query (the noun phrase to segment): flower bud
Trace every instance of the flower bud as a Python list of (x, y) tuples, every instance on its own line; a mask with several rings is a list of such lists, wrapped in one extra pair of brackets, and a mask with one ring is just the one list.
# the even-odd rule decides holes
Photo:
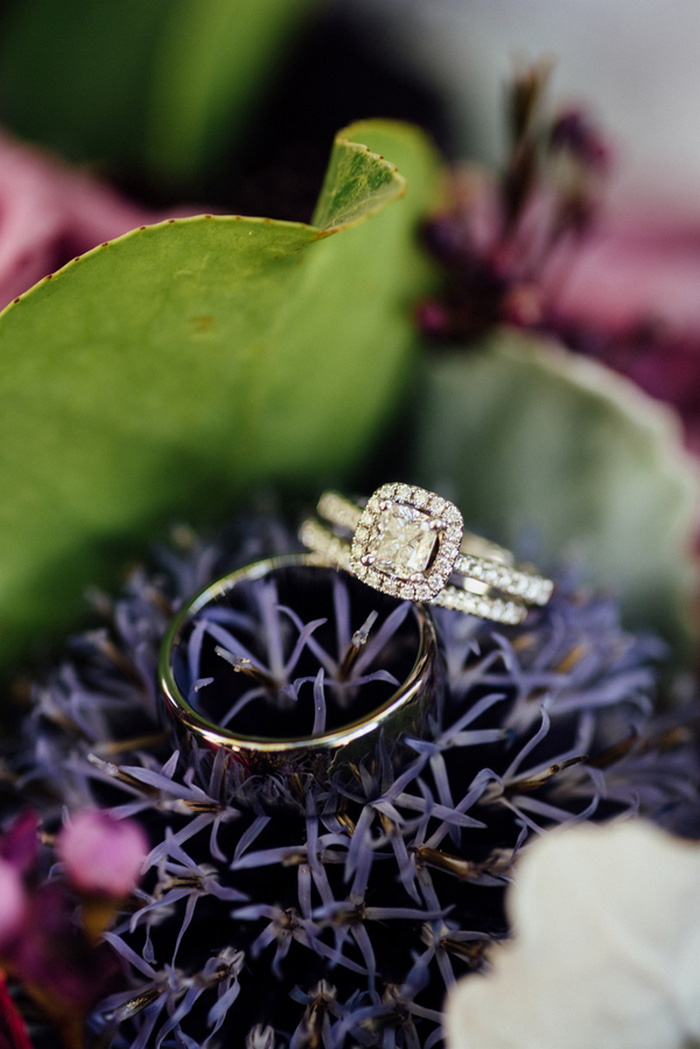
[(19, 932), (25, 916), (27, 905), (25, 889), (19, 872), (13, 865), (0, 857), (0, 950), (10, 943)]
[(117, 898), (129, 894), (137, 883), (143, 862), (149, 850), (145, 834), (138, 824), (130, 820), (117, 820), (103, 810), (88, 809), (78, 813), (61, 830), (56, 843), (57, 853), (64, 864), (67, 878), (81, 892), (99, 894)]

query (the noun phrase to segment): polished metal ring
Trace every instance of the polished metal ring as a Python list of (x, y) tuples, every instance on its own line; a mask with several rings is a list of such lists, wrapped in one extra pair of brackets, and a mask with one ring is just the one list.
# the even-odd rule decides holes
[[(279, 737), (274, 729), (277, 718), (271, 707), (253, 731), (243, 732), (222, 726), (199, 706), (191, 691), (187, 663), (195, 630), (202, 634), (201, 620), (215, 608), (229, 610), (238, 592), (258, 580), (286, 580), (286, 588), (292, 593), (307, 587), (312, 605), (321, 586), (332, 592), (334, 571), (319, 564), (314, 554), (294, 554), (267, 559), (235, 571), (203, 589), (177, 613), (163, 640), (159, 663), (159, 683), (165, 706), (183, 748), (197, 747), (215, 755), (222, 747), (243, 776), (273, 774), (284, 776), (309, 773), (324, 778), (345, 763), (356, 763), (371, 755), (382, 737), (393, 753), (403, 734), (422, 735), (431, 709), (441, 696), (442, 680), (435, 629), (429, 613), (419, 605), (410, 605), (400, 630), (401, 666), (408, 670), (398, 687), (387, 685), (388, 694), (375, 708), (355, 710), (351, 701), (342, 711), (343, 721), (324, 731)], [(373, 595), (370, 602), (390, 612), (398, 607), (397, 602)], [(357, 598), (367, 606), (367, 590), (348, 576)], [(224, 677), (223, 690), (236, 677), (231, 666), (221, 661)], [(246, 657), (247, 670), (260, 677), (266, 672)], [(355, 643), (360, 630), (352, 636)], [(332, 617), (332, 599), (328, 600)]]
[(310, 517), (302, 523), (298, 535), (305, 546), (316, 553), (319, 562), (342, 568), (375, 590), (406, 600), (426, 602), (507, 624), (521, 623), (531, 605), (547, 605), (553, 590), (553, 583), (529, 566), (516, 566), (512, 554), (500, 546), (464, 530), (463, 517), (455, 505), (439, 495), (416, 486), (390, 482), (380, 487), (361, 505), (333, 491), (324, 492), (317, 505), (317, 517)]

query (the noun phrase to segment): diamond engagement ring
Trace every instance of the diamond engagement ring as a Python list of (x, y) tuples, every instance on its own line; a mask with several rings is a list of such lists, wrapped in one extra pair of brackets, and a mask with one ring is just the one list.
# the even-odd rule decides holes
[(499, 546), (464, 531), (462, 515), (451, 502), (420, 487), (391, 482), (376, 490), (363, 507), (333, 491), (322, 494), (317, 506), (317, 514), (327, 525), (313, 517), (303, 521), (299, 533), (301, 541), (323, 562), (346, 570), (374, 589), (405, 600), (428, 602), (508, 624), (517, 624), (525, 618), (529, 605), (546, 605), (554, 585), (528, 567), (515, 567), (513, 555)]

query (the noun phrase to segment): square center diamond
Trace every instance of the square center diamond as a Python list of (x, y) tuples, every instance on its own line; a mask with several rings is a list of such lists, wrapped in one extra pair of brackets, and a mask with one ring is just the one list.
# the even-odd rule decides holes
[(419, 511), (412, 507), (394, 503), (390, 509), (382, 513), (375, 532), (368, 545), (368, 551), (376, 558), (375, 567), (380, 571), (406, 579), (417, 573), (423, 573), (431, 563), (439, 538), (436, 532), (430, 528), (430, 519)]

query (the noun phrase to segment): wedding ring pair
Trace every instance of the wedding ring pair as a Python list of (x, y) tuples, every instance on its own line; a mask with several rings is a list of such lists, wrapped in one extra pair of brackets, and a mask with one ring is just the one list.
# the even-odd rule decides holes
[[(385, 484), (361, 506), (332, 491), (321, 496), (315, 516), (304, 521), (298, 534), (310, 553), (268, 559), (230, 574), (201, 591), (175, 617), (163, 642), (159, 667), (161, 690), (183, 746), (215, 753), (223, 748), (242, 776), (269, 774), (284, 777), (307, 774), (327, 779), (335, 769), (373, 753), (380, 740), (391, 749), (406, 734), (421, 735), (442, 688), (435, 628), (425, 604), (433, 604), (507, 624), (521, 623), (531, 605), (545, 606), (552, 592), (552, 583), (528, 567), (515, 567), (511, 553), (464, 531), (462, 516), (453, 504), (434, 493), (406, 484)], [(385, 611), (397, 606), (380, 595), (410, 603), (402, 626), (401, 657), (393, 675), (394, 684), (369, 710), (357, 704), (358, 689), (344, 689), (351, 699), (334, 722), (300, 732), (270, 706), (259, 719), (228, 728), (231, 705), (226, 716), (203, 709), (198, 697), (217, 675), (225, 683), (216, 687), (226, 696), (237, 671), (248, 675), (260, 694), (273, 693), (278, 682), (226, 628), (226, 624), (246, 623), (247, 612), (236, 605), (237, 598), (254, 584), (277, 586), (283, 580), (290, 594), (331, 586), (337, 569), (346, 571), (357, 601), (384, 604)], [(220, 657), (218, 664), (211, 653), (203, 670), (192, 671), (193, 654), (210, 634), (210, 649)], [(214, 645), (215, 638), (230, 638), (228, 645)], [(342, 691), (341, 673), (331, 687)], [(295, 617), (282, 602), (286, 616)], [(310, 633), (303, 643), (313, 646)]]

